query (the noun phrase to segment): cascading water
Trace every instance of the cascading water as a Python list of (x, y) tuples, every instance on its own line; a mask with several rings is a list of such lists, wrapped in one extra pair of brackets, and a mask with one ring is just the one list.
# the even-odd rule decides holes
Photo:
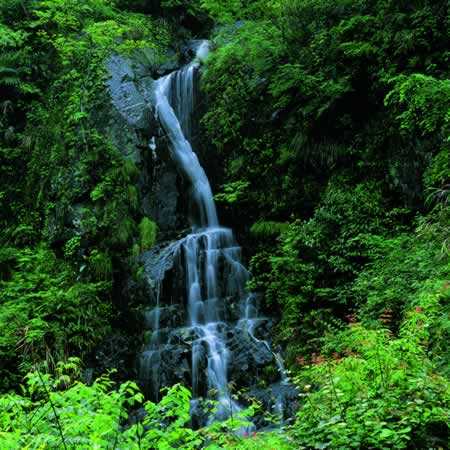
[[(224, 419), (241, 408), (232, 400), (228, 385), (228, 374), (231, 358), (240, 357), (229, 348), (231, 342), (249, 340), (245, 352), (250, 355), (239, 355), (245, 359), (253, 358), (254, 349), (262, 346), (261, 364), (268, 363), (274, 356), (267, 341), (257, 338), (254, 330), (265, 320), (257, 316), (255, 296), (246, 292), (245, 285), (249, 278), (248, 272), (241, 262), (241, 252), (230, 229), (220, 227), (210, 183), (189, 141), (192, 135), (192, 123), (195, 104), (195, 78), (202, 60), (208, 53), (209, 45), (206, 40), (196, 44), (196, 56), (193, 62), (155, 82), (153, 99), (157, 116), (169, 140), (171, 156), (182, 175), (188, 179), (192, 192), (193, 208), (192, 233), (162, 249), (158, 248), (146, 256), (146, 273), (155, 285), (156, 305), (146, 316), (148, 328), (152, 330), (145, 349), (140, 358), (140, 377), (152, 385), (155, 398), (161, 385), (160, 370), (167, 353), (174, 354), (188, 351), (180, 343), (190, 346), (190, 377), (194, 398), (203, 395), (214, 395), (218, 402), (218, 409), (208, 420)], [(166, 313), (160, 303), (161, 291), (166, 272), (177, 265), (185, 266), (182, 277), (185, 281), (184, 293), (181, 293), (187, 306), (186, 326), (167, 330), (160, 327), (161, 313)], [(230, 306), (233, 302), (241, 305), (235, 325), (230, 324)], [(205, 381), (208, 388), (205, 392)]]
[(196, 60), (178, 71), (172, 73), (156, 81), (155, 92), (154, 91), (157, 115), (170, 141), (171, 156), (183, 174), (187, 176), (191, 184), (194, 200), (199, 211), (200, 219), (194, 226), (207, 227), (218, 227), (217, 213), (209, 181), (194, 152), (188, 140), (191, 134), (191, 125), (194, 103), (194, 77), (199, 65), (199, 59), (207, 54), (208, 44), (205, 40), (198, 46)]

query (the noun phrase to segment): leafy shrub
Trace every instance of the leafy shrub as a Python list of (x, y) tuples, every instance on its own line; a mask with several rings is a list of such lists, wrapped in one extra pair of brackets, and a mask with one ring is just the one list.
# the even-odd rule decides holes
[(296, 345), (296, 350), (288, 348), (288, 357), (292, 359), (302, 344), (314, 348), (314, 340), (331, 327), (337, 327), (354, 301), (349, 295), (349, 284), (354, 280), (362, 265), (369, 261), (373, 256), (370, 236), (384, 233), (389, 223), (389, 217), (384, 217), (383, 202), (380, 186), (372, 182), (362, 183), (352, 187), (345, 178), (331, 181), (321, 204), (315, 211), (314, 217), (307, 221), (299, 221), (289, 224), (281, 235), (279, 254), (269, 254), (267, 264), (259, 261), (260, 269), (253, 263), (254, 271), (257, 275), (251, 284), (258, 289), (264, 289), (268, 301), (273, 305), (277, 305), (281, 312), (281, 321), (279, 325), (279, 337), (290, 345)]
[[(223, 430), (231, 424), (216, 425), (203, 430), (195, 431), (188, 427), (190, 420), (190, 392), (178, 384), (169, 389), (159, 403), (145, 402), (142, 394), (135, 383), (129, 381), (116, 388), (108, 376), (102, 376), (89, 386), (77, 380), (79, 376), (79, 360), (70, 357), (67, 362), (57, 364), (53, 375), (33, 371), (26, 375), (22, 395), (10, 394), (0, 396), (0, 438), (4, 449), (28, 448), (33, 449), (53, 447), (85, 449), (118, 447), (129, 449), (151, 448), (166, 449), (176, 448), (191, 449), (207, 448), (211, 450), (219, 448), (266, 449), (275, 448), (284, 449), (291, 448), (282, 437), (278, 437), (273, 433), (261, 433), (257, 436), (240, 437), (235, 434), (236, 426), (239, 422), (236, 418), (230, 434), (225, 434)], [(130, 411), (142, 405), (146, 413), (142, 420), (138, 422), (129, 415)], [(224, 445), (217, 446), (212, 439)]]
[(412, 445), (422, 448), (445, 446), (448, 438), (450, 387), (448, 381), (435, 373), (433, 365), (426, 357), (429, 335), (427, 325), (434, 321), (433, 304), (436, 298), (422, 309), (412, 309), (402, 327), (400, 339), (392, 339), (387, 330), (370, 330), (356, 323), (337, 335), (329, 337), (325, 347), (325, 352), (333, 353), (333, 358), (315, 356), (310, 367), (304, 370), (298, 381), (302, 387), (303, 404), (300, 410), (293, 430), (301, 448), (393, 448), (397, 449), (408, 448)]
[[(203, 85), (210, 104), (203, 120), (208, 137), (220, 152), (226, 166), (225, 185), (248, 182), (244, 201), (233, 208), (247, 215), (252, 223), (263, 217), (283, 222), (290, 218), (310, 216), (329, 180), (337, 173), (348, 170), (361, 180), (367, 176), (386, 184), (386, 193), (399, 208), (407, 204), (414, 210), (423, 199), (421, 179), (431, 159), (435, 157), (446, 136), (448, 89), (445, 72), (446, 51), (444, 46), (446, 7), (443, 1), (407, 4), (388, 0), (351, 2), (347, 1), (305, 0), (265, 2), (228, 3), (210, 0), (203, 5), (224, 22), (238, 18), (246, 20), (221, 29), (214, 40), (218, 48), (209, 58)], [(262, 14), (253, 11), (247, 16), (247, 8), (259, 8)]]
[(90, 386), (76, 381), (71, 383), (69, 373), (74, 360), (60, 367), (59, 377), (32, 371), (27, 376), (23, 396), (12, 394), (0, 397), (1, 408), (0, 423), (0, 435), (4, 448), (47, 448), (51, 447), (88, 449), (95, 448), (106, 448), (110, 445), (127, 445), (127, 448), (139, 448), (136, 446), (129, 446), (124, 434), (120, 433), (120, 424), (128, 417), (127, 408), (141, 402), (143, 397), (134, 383), (125, 383), (117, 390), (113, 390), (113, 383), (105, 376), (98, 379)]
[(110, 305), (101, 299), (109, 285), (102, 283), (85, 283), (77, 282), (75, 273), (65, 262), (58, 260), (52, 252), (45, 248), (16, 250), (13, 265), (9, 267), (10, 275), (0, 283), (0, 352), (1, 360), (0, 369), (2, 381), (1, 389), (11, 387), (10, 383), (17, 381), (17, 377), (26, 372), (36, 361), (61, 359), (69, 352), (75, 352), (81, 355), (86, 354), (105, 335), (109, 328), (108, 321), (110, 313)]
[(450, 275), (450, 269), (446, 260), (441, 258), (441, 246), (438, 240), (425, 239), (414, 235), (400, 235), (393, 239), (373, 240), (373, 249), (380, 254), (378, 258), (363, 271), (359, 275), (352, 288), (359, 310), (359, 317), (367, 321), (378, 321), (388, 311), (393, 330), (397, 328), (404, 315), (405, 308), (410, 308), (415, 302), (425, 283), (444, 279)]
[(399, 123), (402, 131), (406, 133), (415, 133), (429, 135), (437, 132), (443, 134), (444, 130), (449, 130), (450, 124), (448, 115), (443, 113), (450, 102), (450, 80), (440, 80), (419, 73), (408, 76), (400, 76), (392, 81), (394, 87), (386, 97), (385, 102), (387, 106), (395, 107), (398, 112), (396, 119)]

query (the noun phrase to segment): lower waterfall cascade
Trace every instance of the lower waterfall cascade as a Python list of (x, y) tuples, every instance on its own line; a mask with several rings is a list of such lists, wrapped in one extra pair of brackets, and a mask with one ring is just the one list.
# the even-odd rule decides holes
[(250, 274), (241, 261), (241, 249), (236, 242), (232, 230), (220, 226), (210, 183), (191, 145), (196, 98), (196, 80), (201, 64), (209, 52), (209, 41), (195, 41), (192, 45), (195, 56), (192, 62), (154, 82), (153, 99), (155, 113), (168, 139), (170, 155), (184, 179), (188, 181), (191, 189), (191, 232), (180, 239), (167, 245), (158, 245), (142, 255), (146, 276), (152, 288), (152, 306), (145, 311), (146, 342), (138, 360), (139, 378), (149, 396), (158, 399), (160, 388), (180, 381), (191, 386), (193, 395), (192, 408), (199, 403), (199, 399), (214, 399), (217, 403), (214, 413), (207, 414), (204, 422), (223, 420), (241, 410), (242, 406), (231, 395), (229, 383), (251, 387), (260, 370), (271, 363), (278, 368), (278, 387), (271, 395), (273, 412), (283, 417), (283, 407), (288, 379), (280, 355), (272, 351), (267, 338), (271, 320), (258, 315), (258, 297), (245, 289)]

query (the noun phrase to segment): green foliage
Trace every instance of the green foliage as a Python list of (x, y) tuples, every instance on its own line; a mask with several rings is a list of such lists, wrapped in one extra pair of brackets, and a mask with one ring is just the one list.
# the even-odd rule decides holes
[(0, 47), (1, 51), (0, 60), (0, 87), (6, 89), (7, 97), (17, 93), (27, 94), (35, 92), (35, 88), (25, 80), (31, 72), (30, 68), (25, 65), (30, 62), (29, 56), (30, 48), (25, 46), (28, 33), (22, 30), (16, 31), (7, 26), (6, 24), (0, 23)]
[[(217, 199), (232, 201), (234, 216), (245, 217), (243, 227), (250, 231), (257, 245), (251, 267), (254, 278), (249, 286), (264, 293), (268, 309), (281, 317), (277, 330), (277, 340), (287, 346), (288, 361), (293, 363), (297, 355), (307, 355), (320, 348), (320, 338), (329, 331), (336, 332), (344, 326), (347, 315), (359, 311), (364, 320), (376, 325), (385, 308), (392, 310), (392, 330), (397, 332), (405, 310), (417, 296), (420, 283), (445, 278), (445, 257), (448, 246), (446, 201), (448, 189), (448, 83), (446, 72), (447, 53), (444, 45), (446, 7), (442, 1), (434, 2), (356, 1), (297, 0), (272, 2), (265, 11), (246, 15), (245, 5), (239, 12), (221, 2), (211, 2), (210, 11), (223, 22), (245, 18), (245, 22), (221, 28), (215, 35), (216, 49), (208, 59), (202, 85), (210, 104), (202, 122), (206, 132), (225, 164), (224, 191)], [(412, 219), (416, 213), (425, 213), (416, 235)], [(282, 231), (277, 246), (266, 239)]]
[(402, 75), (393, 80), (394, 88), (386, 97), (385, 102), (386, 105), (395, 107), (400, 113), (396, 118), (400, 125), (401, 130), (406, 133), (414, 133), (428, 135), (438, 132), (444, 136), (445, 130), (448, 134), (450, 130), (450, 114), (445, 112), (450, 102), (450, 80), (438, 80), (433, 77), (420, 74), (413, 74), (409, 76)]
[(11, 54), (3, 54), (0, 61), (0, 86), (14, 88), (20, 88), (21, 84), (20, 76), (18, 70), (12, 67), (11, 66), (11, 62), (13, 58)]
[(141, 403), (143, 398), (136, 385), (130, 382), (121, 385), (119, 389), (114, 390), (112, 381), (106, 376), (99, 378), (90, 387), (78, 381), (72, 382), (70, 374), (73, 370), (74, 360), (60, 367), (56, 377), (34, 371), (27, 375), (23, 396), (12, 394), (1, 397), (0, 435), (5, 448), (75, 448), (79, 449), (106, 448), (110, 445), (126, 445), (126, 448), (139, 448), (135, 446), (127, 446), (132, 443), (119, 430), (121, 422), (128, 417), (127, 408)]
[(357, 303), (360, 308), (360, 316), (370, 320), (377, 320), (382, 316), (384, 311), (389, 311), (395, 324), (403, 318), (404, 309), (410, 307), (417, 299), (418, 293), (427, 280), (443, 280), (450, 275), (450, 267), (446, 258), (441, 257), (441, 246), (438, 240), (425, 239), (418, 236), (400, 235), (392, 239), (385, 239), (375, 238), (372, 242), (372, 250), (379, 255), (364, 271), (360, 273), (352, 288)]
[[(298, 221), (286, 226), (281, 236), (279, 254), (254, 258), (252, 270), (259, 275), (252, 282), (254, 288), (264, 289), (268, 301), (273, 305), (279, 306), (281, 312), (280, 337), (297, 348), (299, 344), (314, 348), (314, 339), (330, 328), (339, 327), (339, 320), (333, 316), (339, 317), (339, 311), (351, 305), (353, 299), (349, 298), (349, 284), (360, 270), (362, 265), (372, 257), (371, 236), (384, 233), (395, 216), (386, 217), (383, 208), (384, 204), (379, 184), (370, 182), (358, 184), (352, 188), (347, 179), (336, 179), (331, 181), (320, 206), (316, 208), (314, 216), (306, 221)], [(297, 349), (291, 348), (290, 357), (295, 357)]]
[(208, 12), (216, 21), (223, 22), (232, 22), (238, 18), (243, 9), (243, 5), (241, 0), (233, 0), (229, 1), (219, 0), (201, 0), (201, 6), (208, 11)]
[(304, 369), (298, 381), (302, 389), (303, 400), (293, 431), (300, 448), (393, 448), (397, 449), (408, 448), (412, 445), (422, 448), (434, 448), (445, 447), (448, 434), (450, 390), (449, 382), (432, 371), (433, 367), (426, 355), (429, 338), (428, 326), (435, 321), (435, 298), (423, 308), (409, 311), (407, 320), (403, 323), (399, 340), (390, 338), (387, 330), (369, 330), (356, 323), (340, 334), (328, 338), (324, 351), (333, 352), (333, 358), (316, 357), (312, 365)]
[(0, 352), (2, 362), (0, 369), (2, 382), (1, 389), (11, 387), (10, 383), (17, 381), (18, 375), (25, 372), (37, 361), (44, 360), (62, 359), (68, 352), (75, 352), (84, 356), (109, 330), (108, 319), (110, 308), (101, 298), (108, 286), (102, 283), (81, 283), (76, 281), (76, 275), (68, 265), (55, 257), (50, 250), (42, 248), (3, 251), (3, 272), (7, 276), (0, 284)]
[(283, 434), (278, 431), (266, 431), (260, 432), (252, 431), (249, 422), (245, 420), (245, 413), (243, 418), (232, 419), (222, 422), (218, 422), (208, 427), (205, 431), (207, 441), (213, 441), (205, 448), (208, 450), (230, 449), (253, 450), (261, 449), (264, 450), (273, 450), (271, 449), (287, 450), (296, 448), (292, 438)]
[(100, 242), (102, 247), (112, 246), (125, 249), (137, 231), (135, 224), (139, 200), (136, 188), (136, 168), (134, 163), (127, 161), (106, 136), (100, 117), (107, 101), (104, 85), (106, 70), (105, 60), (114, 52), (128, 55), (145, 51), (152, 52), (157, 60), (168, 45), (169, 35), (167, 26), (155, 19), (139, 14), (123, 13), (116, 9), (113, 2), (101, 0), (86, 0), (82, 2), (67, 0), (49, 0), (35, 5), (31, 17), (29, 26), (33, 29), (33, 45), (44, 50), (50, 58), (47, 74), (49, 83), (44, 102), (29, 113), (26, 134), (33, 144), (28, 174), (26, 181), (28, 186), (39, 186), (34, 191), (36, 204), (42, 208), (43, 202), (55, 206), (51, 209), (47, 206), (44, 231), (53, 233), (44, 236), (50, 240), (64, 241), (70, 232), (63, 227), (70, 221), (71, 205), (81, 203), (84, 208), (83, 218), (87, 220), (83, 241), (85, 245), (90, 241)]
[[(2, 285), (0, 304), (2, 389), (12, 387), (33, 362), (64, 357), (69, 351), (85, 357), (109, 330), (112, 307), (110, 297), (114, 273), (119, 268), (125, 270), (130, 245), (139, 240), (140, 200), (136, 186), (139, 171), (134, 162), (128, 161), (106, 136), (106, 127), (101, 118), (108, 101), (105, 90), (106, 60), (113, 52), (125, 55), (152, 53), (155, 64), (162, 60), (170, 39), (168, 25), (160, 19), (119, 10), (113, 0), (47, 0), (42, 2), (7, 0), (0, 4), (0, 85), (2, 101), (0, 108), (0, 206), (1, 244), (19, 248), (4, 252), (0, 262)], [(64, 262), (55, 256), (64, 256)]]
[(254, 19), (260, 17), (267, 16), (269, 11), (275, 11), (279, 5), (279, 0), (271, 0), (263, 2), (256, 0), (249, 0), (245, 1), (239, 0), (200, 0), (201, 6), (218, 24), (230, 24), (241, 19)]
[(148, 217), (144, 217), (141, 221), (139, 225), (140, 237), (140, 247), (141, 251), (145, 251), (153, 247), (156, 241), (157, 237), (158, 229), (157, 224)]
[[(285, 438), (274, 433), (246, 433), (241, 437), (236, 433), (242, 420), (238, 418), (197, 431), (188, 428), (191, 393), (178, 384), (169, 389), (159, 403), (143, 402), (144, 398), (135, 383), (128, 382), (115, 387), (109, 376), (102, 376), (89, 386), (79, 381), (80, 365), (78, 358), (70, 358), (65, 362), (58, 363), (53, 374), (44, 374), (35, 370), (26, 375), (21, 395), (11, 394), (0, 396), (0, 438), (4, 449), (26, 448), (33, 449), (59, 447), (83, 449), (120, 447), (132, 450), (143, 448), (171, 449), (175, 448), (192, 449), (206, 448), (211, 450), (220, 448), (269, 449), (276, 448), (282, 450), (292, 448)], [(129, 411), (142, 405), (147, 413), (141, 422), (122, 426), (130, 419)]]
[[(207, 134), (219, 150), (227, 168), (225, 185), (248, 180), (251, 186), (241, 207), (253, 223), (262, 216), (283, 222), (293, 213), (303, 216), (311, 213), (330, 177), (345, 168), (361, 179), (369, 172), (372, 178), (388, 184), (390, 189), (385, 192), (400, 206), (423, 200), (420, 180), (428, 164), (442, 145), (448, 107), (445, 74), (446, 55), (444, 45), (446, 8), (443, 1), (414, 3), (411, 7), (391, 0), (357, 1), (296, 0), (274, 2), (266, 8), (267, 2), (259, 2), (263, 15), (253, 13), (245, 23), (222, 29), (214, 40), (218, 48), (208, 60), (203, 86), (209, 98), (209, 107), (203, 121)], [(219, 10), (222, 3), (211, 1)]]
[(75, 236), (68, 241), (67, 241), (64, 247), (64, 255), (69, 258), (73, 256), (79, 251), (81, 243), (81, 237), (79, 236)]
[(429, 224), (419, 226), (417, 235), (409, 236), (401, 235), (393, 239), (376, 239), (372, 245), (378, 256), (366, 269), (360, 273), (352, 287), (358, 309), (358, 314), (363, 322), (374, 327), (382, 325), (396, 332), (413, 308), (425, 311), (429, 320), (428, 331), (430, 335), (429, 343), (431, 352), (429, 356), (440, 370), (447, 371), (450, 354), (444, 343), (449, 338), (450, 324), (448, 316), (450, 306), (447, 282), (450, 276), (449, 253), (442, 253), (442, 238), (448, 234), (448, 226), (441, 228), (437, 223)]
[[(158, 405), (149, 401), (145, 405), (145, 409), (147, 413), (142, 425), (132, 428), (127, 432), (127, 436), (133, 437), (138, 433), (142, 433), (142, 445), (146, 448), (181, 448), (189, 450), (198, 448), (202, 442), (202, 440), (198, 433), (194, 431), (187, 426), (190, 420), (190, 402), (191, 394), (187, 389), (179, 385), (175, 385), (169, 389)], [(145, 427), (148, 432), (143, 432)]]
[(440, 151), (437, 155), (435, 155), (428, 168), (424, 175), (424, 185), (429, 189), (443, 187), (450, 182), (450, 146), (446, 146), (445, 148)]

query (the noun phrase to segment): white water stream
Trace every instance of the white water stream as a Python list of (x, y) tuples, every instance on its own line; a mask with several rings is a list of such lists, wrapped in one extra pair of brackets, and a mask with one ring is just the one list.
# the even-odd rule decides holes
[[(177, 253), (183, 255), (188, 313), (188, 332), (194, 336), (192, 343), (192, 386), (194, 397), (198, 396), (199, 384), (202, 380), (202, 359), (207, 358), (206, 373), (209, 393), (218, 400), (218, 410), (209, 420), (225, 419), (241, 409), (232, 399), (228, 384), (228, 369), (230, 353), (226, 343), (226, 327), (223, 301), (238, 297), (244, 306), (237, 327), (245, 332), (249, 338), (270, 348), (267, 342), (258, 340), (253, 332), (259, 321), (253, 296), (247, 293), (245, 286), (249, 278), (248, 272), (241, 262), (241, 250), (235, 240), (231, 230), (220, 226), (210, 183), (191, 145), (195, 99), (195, 77), (202, 60), (207, 56), (209, 49), (208, 41), (199, 41), (196, 47), (196, 57), (191, 63), (155, 82), (154, 101), (158, 118), (169, 139), (171, 156), (181, 174), (189, 180), (194, 208), (191, 234), (167, 247), (164, 251), (168, 259)], [(153, 331), (148, 347), (141, 357), (141, 365), (158, 390), (157, 373), (160, 355), (159, 348), (161, 344), (159, 324), (160, 317), (159, 290), (158, 286), (157, 305), (147, 318)], [(162, 256), (163, 264), (156, 269), (163, 272), (155, 277), (162, 281), (166, 262)], [(276, 358), (282, 378), (286, 377), (280, 359)]]

